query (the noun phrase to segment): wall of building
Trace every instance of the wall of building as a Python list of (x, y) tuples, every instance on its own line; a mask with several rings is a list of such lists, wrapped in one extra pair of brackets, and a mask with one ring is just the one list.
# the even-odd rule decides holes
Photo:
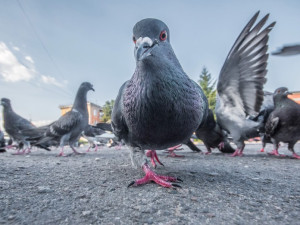
[[(91, 125), (95, 125), (100, 122), (101, 122), (101, 119), (102, 111), (101, 107), (93, 103), (88, 102), (87, 105), (88, 112), (89, 116), (89, 124)], [(72, 105), (63, 105), (65, 106), (60, 106), (61, 114), (62, 115), (63, 115), (70, 111), (72, 107)]]

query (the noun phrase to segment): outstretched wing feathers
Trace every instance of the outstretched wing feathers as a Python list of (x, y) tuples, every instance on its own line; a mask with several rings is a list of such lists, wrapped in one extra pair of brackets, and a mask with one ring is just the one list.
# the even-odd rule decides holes
[(227, 107), (235, 107), (235, 109), (240, 111), (241, 114), (248, 115), (252, 115), (258, 112), (263, 101), (263, 86), (266, 81), (265, 77), (267, 70), (266, 71), (268, 56), (267, 51), (268, 35), (274, 26), (275, 22), (272, 23), (264, 29), (260, 31), (265, 24), (269, 16), (268, 14), (262, 19), (251, 29), (257, 19), (259, 11), (257, 12), (248, 23), (243, 30), (234, 44), (227, 57), (219, 75), (219, 81), (217, 85), (217, 88), (220, 99)]

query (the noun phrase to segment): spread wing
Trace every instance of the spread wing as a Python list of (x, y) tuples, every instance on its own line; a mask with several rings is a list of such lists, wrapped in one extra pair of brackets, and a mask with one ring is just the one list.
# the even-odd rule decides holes
[(267, 44), (269, 36), (268, 35), (274, 26), (275, 22), (272, 23), (263, 30), (261, 30), (267, 20), (269, 15), (267, 15), (262, 19), (253, 27), (254, 24), (258, 16), (259, 12), (257, 12), (247, 24), (235, 42), (226, 59), (220, 73), (217, 88), (220, 102), (227, 107), (233, 108), (238, 111), (242, 115), (251, 115), (259, 112), (263, 99), (263, 86), (266, 81), (265, 77), (267, 73), (266, 69), (268, 56), (267, 52), (268, 46)]

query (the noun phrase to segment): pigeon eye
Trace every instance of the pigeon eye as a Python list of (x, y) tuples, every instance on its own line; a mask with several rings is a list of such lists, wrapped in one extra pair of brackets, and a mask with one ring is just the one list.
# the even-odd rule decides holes
[(161, 41), (165, 41), (167, 38), (167, 32), (166, 31), (162, 31), (160, 34), (160, 39)]
[(132, 39), (134, 43), (136, 43), (136, 39), (133, 35)]

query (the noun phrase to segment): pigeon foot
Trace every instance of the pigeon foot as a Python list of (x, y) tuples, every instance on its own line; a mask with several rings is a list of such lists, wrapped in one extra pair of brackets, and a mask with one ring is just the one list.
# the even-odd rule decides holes
[(25, 155), (27, 153), (24, 151), (19, 151), (19, 149), (16, 153), (12, 153), (12, 155)]
[(160, 162), (160, 161), (155, 150), (149, 150), (146, 152), (146, 156), (151, 158), (151, 163), (155, 169), (157, 165), (156, 164), (155, 159), (160, 165), (164, 166), (164, 164)]
[(279, 154), (277, 149), (275, 149), (267, 154), (272, 155), (284, 157), (286, 156), (282, 154)]
[(218, 146), (219, 150), (223, 149), (225, 145), (224, 142), (220, 142), (220, 144)]
[(263, 147), (260, 151), (260, 152), (264, 152), (264, 148)]
[(242, 150), (238, 149), (236, 149), (236, 150), (231, 156), (231, 157), (242, 156), (243, 154)]
[(128, 187), (133, 186), (137, 186), (148, 183), (152, 181), (153, 181), (159, 185), (168, 188), (172, 188), (181, 187), (180, 185), (172, 183), (170, 182), (181, 182), (183, 181), (179, 178), (168, 176), (159, 175), (157, 174), (153, 171), (151, 169), (147, 163), (145, 163), (142, 168), (144, 171), (146, 175), (142, 178), (135, 181), (132, 181), (128, 186)]
[(178, 155), (173, 151), (178, 150), (182, 150), (184, 149), (179, 147), (183, 146), (181, 144), (176, 146), (166, 149), (168, 150), (166, 151), (170, 154), (166, 156), (169, 157), (174, 157), (172, 158), (181, 157), (186, 157), (182, 155)]
[(293, 152), (293, 156), (292, 154), (293, 158), (300, 159), (300, 156), (298, 154), (294, 153)]

